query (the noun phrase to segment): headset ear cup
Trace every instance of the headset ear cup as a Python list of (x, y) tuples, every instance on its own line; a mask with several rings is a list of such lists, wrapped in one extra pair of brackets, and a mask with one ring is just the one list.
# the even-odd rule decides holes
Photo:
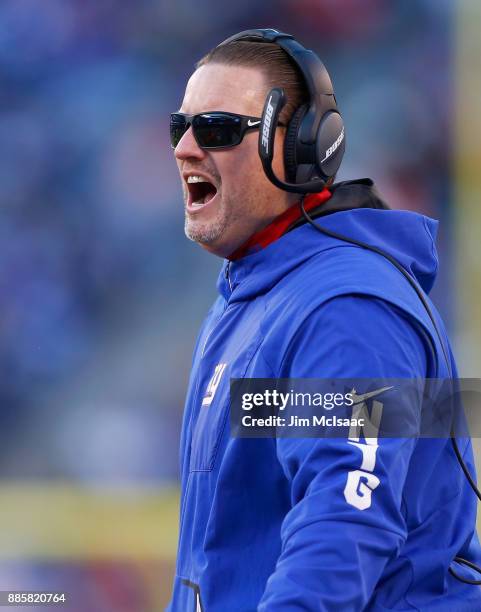
[(297, 163), (296, 152), (298, 128), (308, 108), (308, 105), (302, 105), (294, 112), (288, 125), (284, 142), (284, 163), (286, 178), (287, 182), (295, 182), (297, 173)]

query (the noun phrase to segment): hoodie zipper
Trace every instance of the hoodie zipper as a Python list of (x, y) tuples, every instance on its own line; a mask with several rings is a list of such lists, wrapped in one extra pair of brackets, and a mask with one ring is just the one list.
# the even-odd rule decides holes
[[(202, 347), (202, 351), (199, 358), (203, 359), (204, 357), (205, 350), (212, 334), (214, 332), (228, 307), (228, 302), (226, 301), (224, 308), (221, 315), (213, 325), (204, 342), (204, 346)], [(224, 275), (229, 285), (230, 292), (232, 293), (232, 287), (230, 281), (229, 271), (229, 267), (231, 262), (229, 261), (224, 271)]]
[[(201, 360), (204, 356), (205, 350), (208, 342), (212, 334), (216, 328), (223, 316), (227, 307), (227, 302), (225, 309), (208, 334), (204, 343), (201, 353)], [(232, 293), (232, 287), (231, 283), (230, 274), (229, 274), (231, 262), (229, 260), (224, 272), (224, 275), (228, 283), (230, 292)]]
[(231, 261), (229, 261), (226, 266), (224, 274), (226, 279), (228, 283), (230, 292), (232, 293), (232, 288), (230, 276), (230, 269)]

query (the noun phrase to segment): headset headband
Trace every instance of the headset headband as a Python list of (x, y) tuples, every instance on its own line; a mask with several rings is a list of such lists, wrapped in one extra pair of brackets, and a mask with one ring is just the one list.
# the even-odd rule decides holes
[(242, 41), (275, 43), (283, 49), (292, 59), (303, 75), (309, 94), (309, 113), (313, 119), (308, 123), (300, 133), (300, 140), (307, 145), (315, 142), (317, 127), (322, 116), (329, 110), (338, 110), (331, 80), (327, 70), (321, 60), (314, 52), (303, 47), (292, 35), (273, 29), (254, 29), (241, 32), (226, 39), (217, 46), (219, 47), (235, 41)]

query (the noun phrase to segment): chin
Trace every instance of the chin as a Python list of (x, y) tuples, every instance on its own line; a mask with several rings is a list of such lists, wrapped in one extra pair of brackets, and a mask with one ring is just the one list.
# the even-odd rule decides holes
[(185, 234), (188, 239), (199, 244), (203, 247), (209, 250), (217, 248), (219, 240), (223, 233), (224, 233), (222, 228), (215, 224), (209, 224), (196, 222), (186, 219), (185, 228)]

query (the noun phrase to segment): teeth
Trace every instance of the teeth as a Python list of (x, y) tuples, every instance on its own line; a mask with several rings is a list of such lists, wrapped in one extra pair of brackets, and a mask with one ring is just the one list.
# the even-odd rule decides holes
[(192, 175), (188, 177), (187, 182), (189, 183), (193, 183), (208, 182), (204, 177), (196, 175)]

